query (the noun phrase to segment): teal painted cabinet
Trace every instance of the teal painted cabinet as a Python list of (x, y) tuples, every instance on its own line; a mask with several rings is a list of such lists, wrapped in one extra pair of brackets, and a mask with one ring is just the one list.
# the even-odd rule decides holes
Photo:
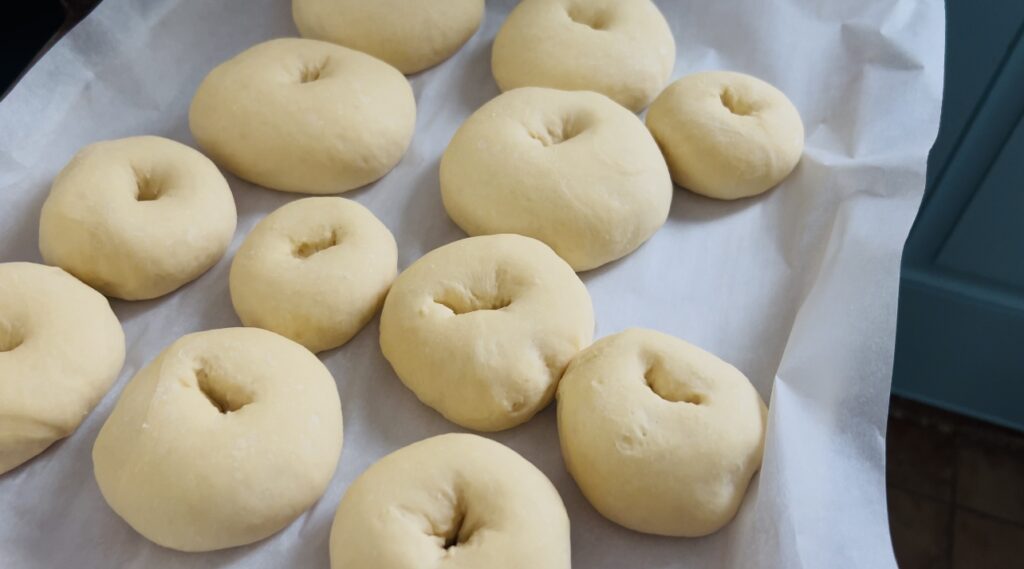
[(944, 100), (940, 130), (929, 160), (928, 185), (925, 198), (904, 250), (893, 383), (893, 393), (990, 421), (1024, 430), (1024, 39), (1024, 2), (1017, 0), (947, 0), (947, 45)]

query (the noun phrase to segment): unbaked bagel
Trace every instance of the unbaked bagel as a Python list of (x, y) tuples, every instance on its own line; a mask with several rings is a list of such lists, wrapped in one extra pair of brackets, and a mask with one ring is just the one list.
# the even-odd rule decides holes
[(332, 42), (370, 54), (394, 66), (404, 73), (411, 74), (436, 65), (451, 56), (472, 36), (479, 26), (484, 12), (484, 0), (372, 0), (292, 0), (293, 19), (302, 36)]
[(517, 234), (465, 238), (427, 253), (397, 277), (385, 301), (381, 317), (380, 338), (382, 352), (403, 382), (420, 400), (460, 426), (483, 431), (505, 430), (528, 420), (551, 401), (558, 382), (570, 359), (591, 341), (594, 328), (593, 310), (588, 291), (569, 266), (543, 243)]
[(105, 295), (128, 300), (150, 299), (169, 293), (201, 275), (223, 256), (236, 228), (236, 210), (230, 188), (216, 166), (198, 151), (172, 140), (154, 136), (141, 136), (94, 143), (80, 150), (58, 175), (42, 208), (39, 231), (39, 247), (45, 262), (61, 267)]
[(125, 358), (125, 340), (123, 331), (106, 298), (59, 268), (35, 263), (0, 263), (0, 475), (10, 470), (40, 453), (54, 442), (71, 434), (107, 391), (117, 377)]
[(767, 412), (759, 394), (741, 372), (713, 355), (672, 336), (650, 330), (632, 329), (599, 340), (574, 358), (558, 389), (558, 428), (565, 465), (588, 500), (605, 517), (635, 531), (671, 536), (703, 536), (719, 529), (734, 517), (751, 479), (761, 464)]
[(339, 505), (329, 539), (332, 569), (419, 569), (431, 566), (440, 569), (571, 569), (569, 520), (558, 492), (543, 473), (511, 449), (487, 439), (469, 434), (446, 434), (421, 441), (389, 454), (374, 464), (351, 484)]
[(284, 38), (257, 44), (216, 67), (200, 84), (189, 110), (189, 128), (199, 144), (214, 160), (239, 177), (275, 190), (316, 194), (338, 193), (360, 187), (381, 178), (399, 162), (411, 141), (416, 113), (412, 87), (398, 70), (372, 56), (331, 43), (308, 39)]
[(252, 543), (281, 530), (321, 497), (335, 470), (342, 447), (342, 415), (337, 389), (329, 371), (313, 354), (298, 344), (269, 331), (253, 328), (229, 328), (189, 334), (174, 342), (130, 380), (98, 436), (93, 449), (94, 474), (103, 496), (112, 509), (139, 533), (160, 545), (183, 551), (208, 551)]
[(457, 131), (442, 158), (440, 168), (442, 199), (451, 218), (470, 235), (517, 233), (538, 239), (549, 245), (577, 271), (592, 269), (631, 253), (664, 225), (673, 195), (669, 171), (654, 139), (635, 115), (598, 93), (530, 87), (512, 90), (496, 97), (471, 115)]
[(492, 53), (492, 72), (502, 91), (527, 86), (539, 86), (570, 90), (589, 90), (604, 94), (634, 112), (642, 110), (662, 89), (672, 75), (676, 54), (672, 32), (660, 11), (650, 0), (523, 0), (511, 12), (495, 38)]
[(370, 211), (356, 202), (338, 197), (314, 197), (291, 202), (273, 212), (258, 223), (240, 247), (232, 264), (229, 281), (232, 302), (243, 324), (271, 330), (302, 344), (315, 353), (347, 343), (376, 314), (397, 272), (397, 247), (392, 234)]
[(729, 200), (753, 196), (769, 190), (788, 176), (800, 160), (804, 143), (804, 131), (799, 112), (781, 91), (760, 79), (740, 73), (721, 71), (711, 71), (688, 75), (670, 85), (652, 104), (647, 115), (647, 124), (665, 155), (674, 181), (682, 187), (709, 197)]

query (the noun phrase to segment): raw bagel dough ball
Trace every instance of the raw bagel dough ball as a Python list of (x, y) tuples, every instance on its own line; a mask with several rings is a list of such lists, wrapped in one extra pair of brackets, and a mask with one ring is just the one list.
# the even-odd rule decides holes
[(754, 473), (760, 467), (767, 411), (759, 395), (740, 371), (711, 354), (672, 336), (646, 329), (632, 329), (599, 340), (573, 360), (558, 389), (558, 426), (563, 455), (567, 468), (590, 503), (605, 517), (632, 530), (660, 535), (696, 537), (715, 532), (734, 517)]
[(370, 55), (326, 42), (286, 37), (258, 44), (216, 67), (202, 82), (193, 99), (189, 114), (190, 130), (200, 145), (213, 159), (237, 176), (266, 187), (289, 192), (320, 194), (338, 193), (360, 187), (381, 178), (399, 162), (411, 141), (416, 113), (413, 91), (402, 73)]
[(693, 192), (714, 198), (731, 200), (760, 194), (777, 185), (794, 169), (803, 152), (804, 128), (798, 111), (783, 93), (768, 83), (751, 76), (734, 72), (714, 71), (688, 75), (671, 84), (651, 106), (647, 115), (647, 125), (664, 153), (674, 181)]
[(242, 244), (231, 266), (230, 285), (232, 303), (244, 324), (271, 330), (302, 344), (315, 353), (345, 344), (375, 315), (397, 273), (397, 248), (392, 234), (369, 210), (356, 202), (338, 197), (316, 197), (303, 199), (284, 205), (259, 222)]
[(298, 344), (271, 332), (254, 328), (230, 328), (188, 334), (171, 344), (129, 382), (98, 436), (93, 451), (94, 471), (99, 488), (110, 507), (139, 533), (160, 545), (183, 551), (208, 551), (256, 542), (284, 528), (322, 495), (335, 470), (342, 447), (342, 416), (338, 394), (332, 375), (314, 355)]
[(40, 453), (55, 441), (71, 434), (107, 391), (117, 377), (125, 359), (125, 338), (121, 327), (106, 298), (59, 268), (31, 263), (0, 263), (0, 475), (10, 470)]
[(496, 36), (492, 51), (492, 72), (501, 90), (505, 91), (524, 86), (539, 86), (570, 90), (587, 90), (602, 93), (634, 112), (640, 111), (651, 102), (669, 80), (674, 66), (676, 50), (671, 30), (657, 7), (649, 0), (523, 0), (509, 15)]
[(524, 88), (506, 92), (481, 107), (459, 128), (443, 156), (440, 167), (442, 198), (450, 217), (470, 235), (516, 233), (533, 237), (547, 243), (577, 271), (592, 269), (631, 253), (665, 223), (673, 193), (669, 171), (654, 139), (636, 116), (600, 94), (540, 88)]
[(380, 340), (383, 353), (403, 382), (421, 401), (459, 425), (484, 432), (511, 428), (528, 420), (551, 401), (559, 379), (572, 357), (591, 342), (595, 323), (589, 292), (570, 267), (543, 243), (517, 234), (465, 238), (427, 253), (397, 277), (385, 301), (381, 319)]
[(105, 295), (128, 300), (142, 300), (162, 296), (199, 277), (222, 257), (234, 234), (237, 218), (233, 197), (227, 182), (212, 162), (196, 150), (172, 140), (154, 136), (142, 136), (95, 143), (80, 150), (58, 175), (42, 208), (39, 233), (39, 247), (45, 262), (61, 267)]
[(310, 38), (328, 41), (367, 53), (392, 65), (404, 73), (411, 74), (433, 66), (453, 55), (478, 29), (484, 10), (484, 0), (372, 0), (292, 0), (293, 17), (301, 35)]
[(468, 434), (447, 434), (423, 440), (385, 456), (358, 477), (348, 489), (337, 510), (330, 537), (331, 568), (336, 569), (372, 568), (377, 569), (463, 568), (498, 569), (569, 569), (571, 564), (569, 520), (559, 494), (542, 472), (514, 451), (491, 440)]

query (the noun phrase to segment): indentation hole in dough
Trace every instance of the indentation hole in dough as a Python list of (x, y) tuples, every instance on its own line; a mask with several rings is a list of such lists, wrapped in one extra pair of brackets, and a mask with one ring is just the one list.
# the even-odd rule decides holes
[(444, 538), (443, 549), (448, 550), (458, 545), (462, 536), (460, 536), (465, 520), (465, 516), (464, 512), (458, 511), (456, 515), (450, 535), (445, 535)]
[(137, 189), (136, 192), (136, 201), (152, 201), (157, 199), (161, 196), (162, 188), (160, 184), (149, 174), (136, 171), (135, 176)]
[(571, 139), (582, 133), (583, 129), (578, 125), (578, 121), (571, 118), (567, 118), (554, 122), (548, 122), (539, 128), (529, 130), (529, 135), (546, 147), (553, 146), (562, 143)]
[(198, 388), (212, 405), (222, 414), (226, 414), (234, 412), (253, 402), (253, 397), (248, 391), (205, 367), (201, 367), (195, 371)]
[(0, 323), (0, 353), (12, 351), (21, 345), (24, 340), (23, 336), (17, 331)]
[(658, 363), (653, 363), (647, 367), (644, 373), (644, 380), (648, 387), (656, 394), (663, 399), (670, 402), (681, 402), (700, 406), (704, 400), (702, 395), (692, 390), (682, 382), (674, 378)]
[(607, 29), (609, 22), (607, 14), (603, 11), (583, 5), (575, 5), (567, 8), (567, 14), (573, 22), (586, 26), (595, 30), (603, 30)]
[(460, 496), (454, 505), (452, 517), (445, 526), (439, 530), (435, 530), (435, 536), (442, 540), (442, 548), (447, 551), (466, 543), (472, 538), (475, 528), (470, 527), (467, 523), (467, 510)]
[(300, 71), (299, 81), (303, 84), (313, 82), (320, 79), (322, 72), (326, 67), (328, 61), (326, 58), (319, 62), (311, 62), (303, 65)]
[(755, 110), (753, 106), (747, 101), (736, 94), (730, 87), (726, 86), (722, 90), (720, 94), (720, 98), (722, 105), (726, 107), (731, 113), (742, 116), (746, 116), (752, 114)]
[(435, 297), (434, 301), (450, 309), (455, 315), (459, 315), (482, 310), (500, 310), (511, 305), (514, 300), (509, 296), (500, 294), (479, 296), (467, 290), (452, 288), (445, 291)]
[(318, 238), (297, 242), (294, 246), (293, 252), (296, 257), (304, 259), (337, 245), (341, 242), (339, 231), (334, 229)]

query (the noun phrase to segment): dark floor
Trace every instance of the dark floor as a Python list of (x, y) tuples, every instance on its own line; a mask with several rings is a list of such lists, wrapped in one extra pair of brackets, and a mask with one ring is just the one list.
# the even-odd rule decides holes
[(898, 564), (903, 569), (1024, 569), (1024, 434), (939, 410), (907, 400), (894, 397), (891, 405), (887, 441), (887, 477), (891, 531)]

